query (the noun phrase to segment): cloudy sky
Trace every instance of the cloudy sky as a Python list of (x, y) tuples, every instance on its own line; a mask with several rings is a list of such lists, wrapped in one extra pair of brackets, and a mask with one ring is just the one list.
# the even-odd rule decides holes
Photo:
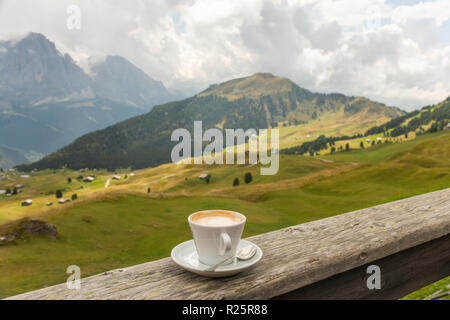
[[(0, 39), (10, 39), (31, 31), (42, 33), (55, 42), (58, 48), (82, 63), (90, 56), (94, 60), (108, 54), (123, 56), (169, 87), (196, 90), (200, 90), (211, 84), (260, 72), (268, 72), (289, 78), (302, 87), (318, 92), (339, 92), (351, 95), (361, 95), (408, 110), (442, 100), (450, 94), (450, 0), (244, 0), (153, 0), (149, 1), (77, 0), (66, 1), (42, 0), (0, 0)], [(71, 4), (80, 7), (80, 29), (69, 29), (66, 25), (72, 14), (67, 11)]]

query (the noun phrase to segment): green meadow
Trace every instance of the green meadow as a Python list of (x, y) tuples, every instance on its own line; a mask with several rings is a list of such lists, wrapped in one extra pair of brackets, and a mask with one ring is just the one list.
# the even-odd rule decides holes
[[(1, 182), (0, 189), (19, 181), (25, 184), (24, 192), (15, 198), (0, 196), (0, 224), (6, 225), (22, 217), (37, 217), (57, 226), (60, 236), (58, 240), (37, 236), (28, 236), (9, 245), (0, 246), (0, 297), (5, 297), (63, 282), (67, 279), (66, 267), (73, 264), (80, 266), (83, 277), (168, 256), (173, 246), (191, 237), (186, 219), (189, 214), (198, 210), (218, 208), (242, 212), (248, 217), (244, 236), (249, 236), (403, 198), (450, 187), (450, 131), (423, 135), (411, 140), (395, 143), (384, 143), (365, 148), (314, 157), (293, 155), (280, 155), (280, 172), (274, 176), (259, 176), (259, 166), (203, 166), (169, 164), (154, 168), (137, 171), (105, 188), (105, 183), (113, 174), (105, 171), (97, 172), (96, 183), (67, 182), (68, 177), (75, 177), (80, 174), (71, 170), (35, 173), (30, 179)], [(65, 188), (67, 194), (78, 193), (80, 199), (67, 205), (44, 206), (47, 200), (57, 201), (52, 191)], [(446, 287), (450, 282), (449, 278), (408, 296), (407, 299), (419, 299), (433, 293), (434, 288)], [(20, 207), (20, 201), (31, 196), (36, 203), (26, 208)], [(211, 177), (209, 184), (197, 178), (200, 173), (209, 173)], [(250, 171), (254, 180), (246, 185), (243, 176)], [(231, 186), (235, 177), (240, 179), (240, 186)]]

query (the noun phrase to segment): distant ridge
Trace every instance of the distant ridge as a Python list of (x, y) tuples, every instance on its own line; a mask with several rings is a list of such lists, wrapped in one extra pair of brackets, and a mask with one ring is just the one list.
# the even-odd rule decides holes
[(13, 168), (16, 164), (21, 163), (27, 163), (29, 162), (27, 158), (21, 153), (18, 151), (8, 148), (4, 146), (0, 146), (0, 168), (4, 169), (8, 169)]
[(204, 129), (215, 127), (220, 129), (229, 128), (266, 128), (287, 122), (298, 124), (325, 117), (334, 118), (342, 122), (348, 121), (352, 126), (356, 115), (371, 125), (379, 123), (380, 119), (391, 119), (405, 114), (401, 110), (361, 97), (350, 97), (340, 94), (320, 94), (301, 88), (288, 79), (264, 73), (258, 73), (252, 76), (228, 81), (217, 85), (213, 85), (204, 91), (188, 99), (156, 106), (147, 114), (135, 117), (104, 129), (81, 137), (71, 144), (35, 163), (19, 168), (24, 169), (35, 168), (39, 169), (60, 167), (64, 165), (74, 169), (87, 167), (113, 169), (121, 167), (131, 167), (135, 169), (154, 166), (170, 161), (171, 150), (174, 144), (170, 140), (171, 131), (178, 128), (185, 128), (192, 131), (194, 120), (202, 120)]

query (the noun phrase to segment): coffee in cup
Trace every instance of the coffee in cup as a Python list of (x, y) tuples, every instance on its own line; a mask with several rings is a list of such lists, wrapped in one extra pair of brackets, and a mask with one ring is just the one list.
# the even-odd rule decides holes
[(239, 215), (237, 215), (230, 211), (220, 210), (209, 210), (207, 211), (201, 211), (196, 213), (191, 216), (191, 221), (198, 224), (206, 226), (212, 226), (217, 227), (221, 226), (226, 227), (224, 226), (229, 226), (240, 223), (245, 219)]
[[(191, 229), (199, 258), (202, 263), (209, 265), (214, 265), (228, 258), (233, 257), (236, 253), (237, 247), (241, 238), (246, 220), (245, 216), (237, 212), (226, 210), (206, 210), (193, 213), (187, 218)], [(234, 262), (231, 258), (228, 263)]]

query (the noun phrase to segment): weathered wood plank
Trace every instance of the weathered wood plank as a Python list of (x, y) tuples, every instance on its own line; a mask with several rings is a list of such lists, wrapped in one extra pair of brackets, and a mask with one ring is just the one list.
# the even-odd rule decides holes
[(12, 297), (12, 299), (267, 299), (280, 296), (319, 281), (345, 272), (445, 236), (450, 233), (450, 188), (434, 192), (295, 226), (248, 238), (261, 247), (264, 253), (263, 259), (252, 269), (231, 278), (219, 279), (210, 279), (195, 275), (181, 269), (168, 258), (122, 269), (115, 270), (83, 279), (81, 290), (68, 290), (65, 284), (54, 286)]
[[(336, 299), (342, 300), (359, 299), (398, 299), (427, 285), (444, 278), (450, 274), (450, 233), (448, 235), (386, 257), (322, 280), (280, 296), (274, 298), (276, 299), (313, 300)], [(367, 280), (369, 276), (366, 269), (370, 265), (377, 265), (381, 271), (381, 288), (370, 290), (367, 287)]]

